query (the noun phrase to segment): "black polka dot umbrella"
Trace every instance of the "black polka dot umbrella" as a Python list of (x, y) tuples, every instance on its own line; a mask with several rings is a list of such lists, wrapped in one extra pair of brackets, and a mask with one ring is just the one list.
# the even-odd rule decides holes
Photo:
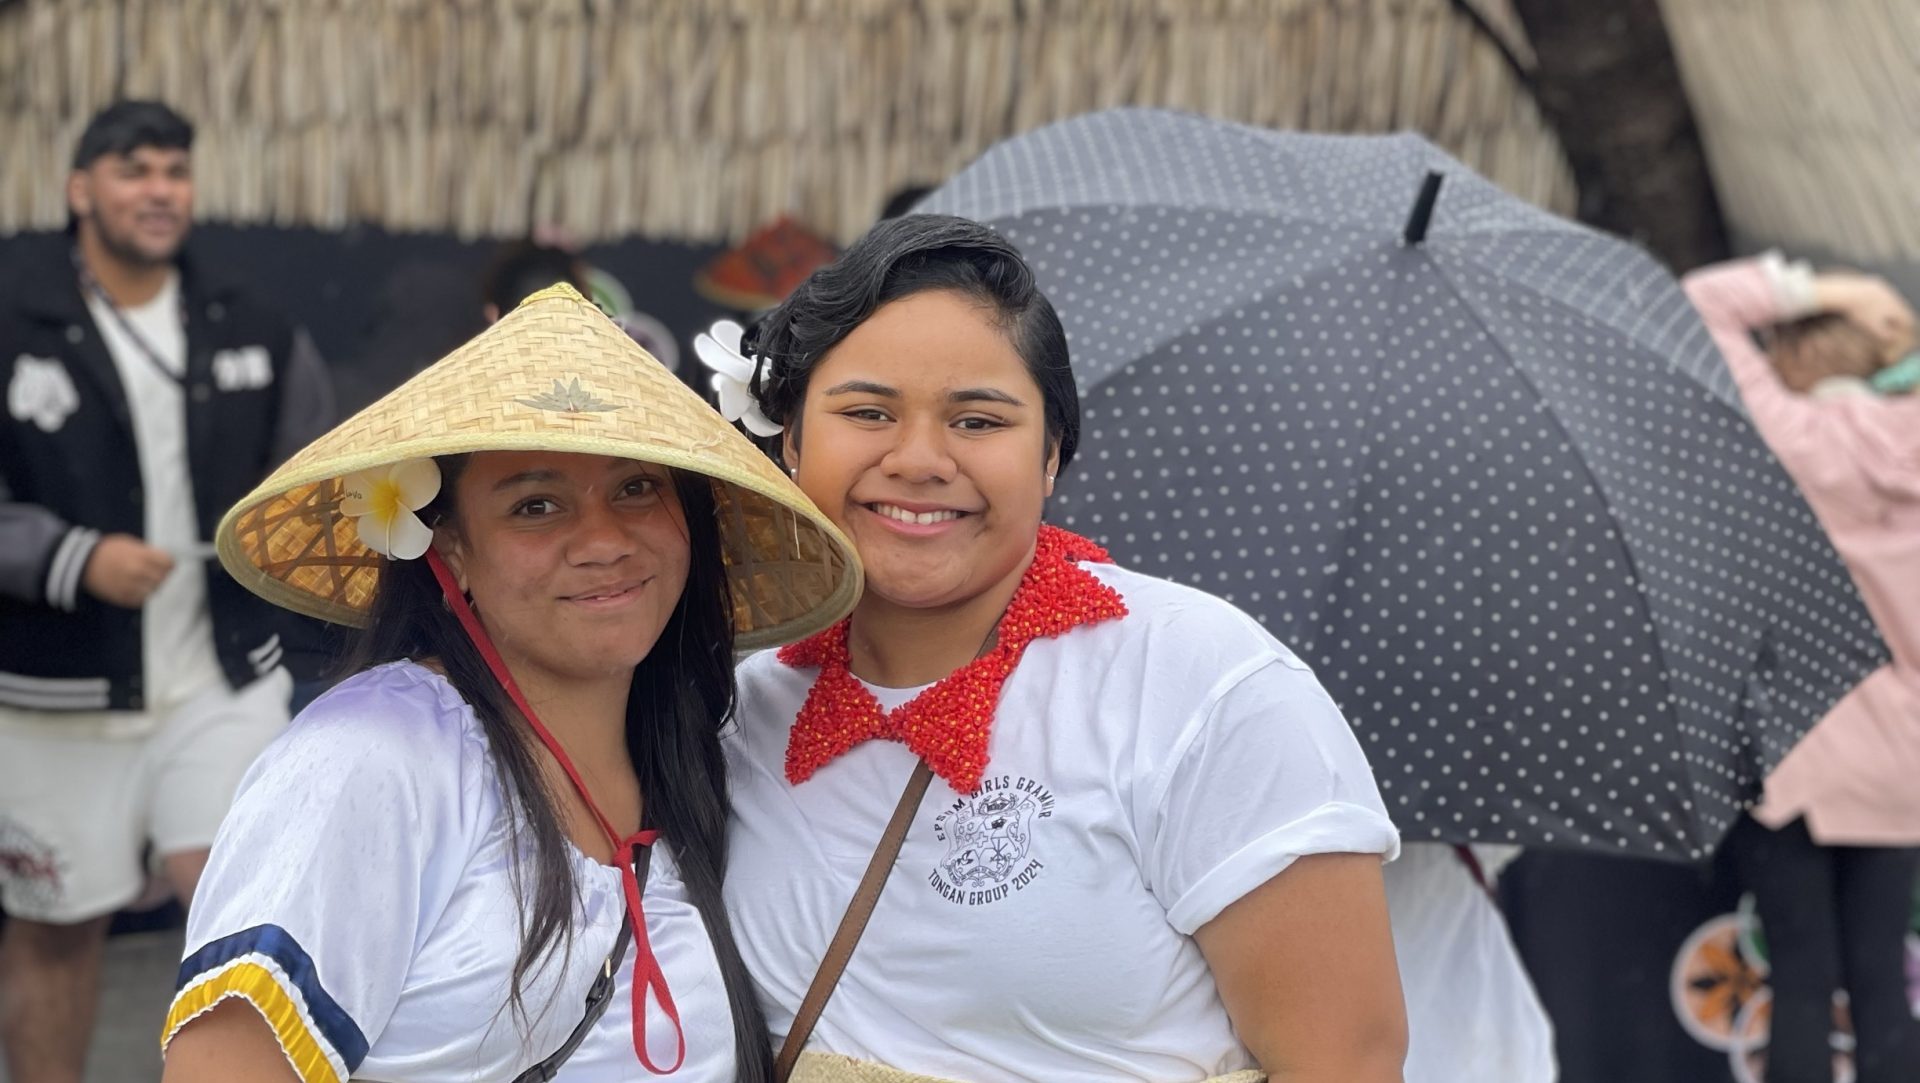
[(1059, 123), (994, 147), (922, 205), (993, 224), (1027, 253), (1067, 326), (1083, 396), (1085, 436), (1048, 517), (1108, 544), (1122, 562), (1227, 596), (1309, 660), (1354, 724), (1406, 837), (1591, 849), (1683, 859), (1706, 854), (1792, 743), (1885, 654), (1848, 576), (1795, 489), (1750, 426), (1708, 336), (1671, 277), (1638, 249), (1518, 202), (1416, 135), (1369, 137), (1278, 133), (1160, 111), (1114, 110)]

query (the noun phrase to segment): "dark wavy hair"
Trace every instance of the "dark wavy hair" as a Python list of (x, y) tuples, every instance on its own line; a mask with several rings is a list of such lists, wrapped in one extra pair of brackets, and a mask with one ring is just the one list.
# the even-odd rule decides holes
[(828, 352), (882, 306), (922, 292), (948, 289), (988, 307), (1041, 391), (1050, 453), (1057, 447), (1062, 469), (1071, 461), (1079, 439), (1080, 409), (1064, 329), (1053, 306), (1038, 287), (1031, 269), (1015, 246), (988, 227), (955, 216), (920, 214), (881, 221), (834, 262), (815, 271), (801, 286), (748, 330), (743, 345), (747, 353), (764, 358), (753, 382), (754, 395), (767, 418), (787, 426), (798, 447), (800, 414), (810, 374)]
[[(720, 732), (735, 707), (732, 601), (723, 563), (713, 483), (699, 475), (671, 472), (683, 511), (691, 557), (686, 587), (654, 647), (634, 671), (627, 708), (626, 743), (645, 802), (647, 823), (672, 845), (684, 882), (714, 945), (734, 1022), (739, 1081), (770, 1083), (774, 1071), (767, 1027), (730, 928), (721, 894), (729, 804)], [(511, 819), (511, 872), (523, 930), (513, 969), (509, 1004), (519, 1012), (525, 977), (555, 948), (571, 951), (571, 915), (577, 887), (562, 821), (539, 769), (539, 743), (444, 600), (426, 560), (384, 562), (368, 622), (341, 669), (347, 674), (395, 660), (437, 660), (453, 686), (473, 709), (489, 743), (498, 783), (521, 814)], [(442, 530), (459, 523), (454, 495), (466, 456), (439, 458), (443, 479), (440, 494), (421, 514)]]
[(143, 147), (190, 150), (194, 139), (194, 125), (163, 102), (143, 100), (122, 100), (111, 104), (97, 112), (89, 121), (75, 145), (70, 167), (75, 170), (84, 170), (100, 158), (109, 155), (127, 155)]

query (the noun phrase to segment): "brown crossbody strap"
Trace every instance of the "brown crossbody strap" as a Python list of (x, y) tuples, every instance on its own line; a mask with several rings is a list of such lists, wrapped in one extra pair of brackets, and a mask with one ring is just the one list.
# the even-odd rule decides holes
[(901, 849), (907, 830), (930, 784), (932, 773), (925, 761), (919, 761), (911, 775), (867, 869), (833, 937), (795, 1017), (776, 1060), (775, 1075), (776, 1083), (786, 1083), (866, 926)]

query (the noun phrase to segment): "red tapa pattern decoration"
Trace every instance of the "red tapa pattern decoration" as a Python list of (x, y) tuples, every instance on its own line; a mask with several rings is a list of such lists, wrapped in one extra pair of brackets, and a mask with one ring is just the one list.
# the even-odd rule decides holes
[(781, 649), (778, 658), (790, 667), (819, 667), (820, 672), (791, 729), (786, 758), (786, 776), (793, 785), (804, 781), (827, 763), (865, 741), (876, 738), (902, 741), (958, 792), (976, 792), (986, 771), (990, 730), (1002, 686), (1032, 640), (1055, 637), (1077, 627), (1123, 617), (1128, 611), (1119, 594), (1077, 563), (1081, 561), (1111, 563), (1111, 556), (1097, 544), (1063, 529), (1041, 525), (1035, 554), (1000, 622), (996, 646), (888, 714), (848, 668), (848, 620)]

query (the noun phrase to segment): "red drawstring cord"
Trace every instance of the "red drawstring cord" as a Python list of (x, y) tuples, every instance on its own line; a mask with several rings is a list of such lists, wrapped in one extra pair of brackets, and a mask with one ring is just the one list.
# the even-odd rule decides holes
[[(641, 888), (631, 859), (634, 846), (654, 844), (658, 832), (645, 829), (623, 839), (597, 806), (571, 760), (528, 703), (437, 550), (429, 547), (426, 558), (450, 607), (506, 693), (565, 772), (612, 845), (619, 867), (636, 952), (631, 1003), (633, 1044), (640, 1062), (653, 1074), (674, 1074), (685, 1061), (686, 1043), (680, 1017), (664, 975), (651, 948), (646, 929)], [(663, 1069), (654, 1064), (646, 1047), (645, 996), (650, 989), (676, 1030), (678, 1052), (673, 1066)]]

